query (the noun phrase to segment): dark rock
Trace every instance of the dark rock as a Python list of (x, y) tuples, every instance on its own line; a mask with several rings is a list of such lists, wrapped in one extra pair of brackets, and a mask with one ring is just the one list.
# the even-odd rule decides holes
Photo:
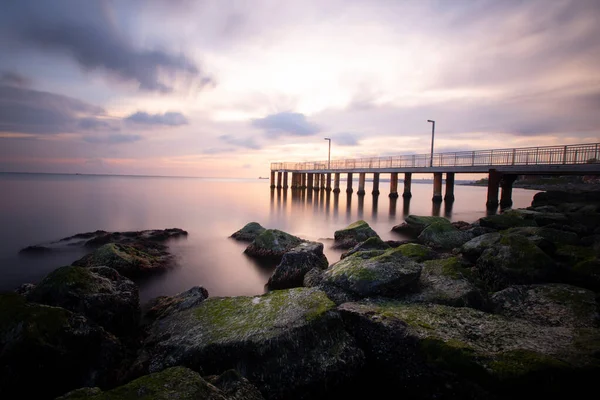
[(305, 275), (303, 283), (305, 287), (314, 287), (323, 291), (331, 301), (338, 305), (348, 302), (361, 300), (359, 296), (351, 292), (349, 292), (335, 285), (324, 280), (323, 270), (319, 268), (314, 268)]
[(351, 224), (345, 228), (334, 232), (334, 248), (347, 249), (352, 248), (372, 237), (380, 238), (375, 231), (362, 219)]
[(436, 258), (437, 254), (433, 250), (426, 246), (420, 244), (414, 243), (408, 243), (397, 247), (398, 251), (403, 255), (417, 262), (422, 262), (426, 260), (430, 260)]
[(17, 293), (23, 296), (27, 297), (28, 294), (34, 289), (35, 289), (36, 285), (31, 283), (26, 283), (21, 285), (14, 291)]
[(478, 222), (480, 226), (499, 230), (503, 230), (516, 227), (531, 226), (538, 226), (535, 220), (528, 218), (518, 210), (510, 210), (500, 214), (487, 216), (479, 219)]
[(323, 253), (323, 244), (316, 242), (306, 242), (298, 245), (283, 255), (282, 260), (269, 279), (267, 286), (270, 290), (280, 289), (284, 289), (302, 286), (305, 274), (314, 268), (326, 269), (329, 264), (326, 257)]
[(283, 257), (284, 254), (305, 241), (297, 237), (276, 229), (267, 229), (256, 237), (250, 245), (245, 249), (245, 253), (251, 256), (258, 257), (262, 257), (279, 259)]
[(450, 223), (456, 228), (460, 230), (468, 230), (472, 228), (472, 226), (470, 223), (463, 221), (456, 221)]
[(498, 230), (494, 229), (480, 226), (474, 226), (471, 228), (466, 230), (466, 232), (473, 236), (471, 237), (476, 237), (490, 233), (496, 232)]
[(357, 252), (375, 250), (386, 250), (392, 247), (388, 243), (383, 241), (377, 236), (375, 237), (371, 237), (364, 241), (358, 244), (348, 251), (342, 254), (341, 257), (342, 259)]
[(500, 233), (493, 232), (495, 233), (488, 233), (474, 238), (467, 242), (461, 247), (460, 251), (466, 259), (475, 262), (481, 255), (485, 250), (498, 243), (502, 236)]
[(228, 400), (262, 400), (264, 399), (259, 390), (235, 370), (231, 369), (218, 376), (214, 375), (205, 377), (207, 381), (222, 391), (225, 396)]
[(256, 222), (251, 222), (246, 224), (243, 228), (237, 231), (230, 236), (232, 238), (239, 241), (252, 242), (259, 235), (265, 231), (266, 229)]
[(20, 398), (51, 399), (70, 390), (84, 386), (106, 386), (116, 383), (120, 378), (121, 362), (124, 352), (118, 339), (82, 316), (61, 308), (26, 302), (23, 297), (15, 293), (0, 294), (0, 398)]
[(452, 249), (460, 246), (474, 237), (466, 231), (462, 231), (453, 226), (446, 219), (445, 222), (436, 222), (432, 223), (424, 229), (418, 237), (419, 241), (431, 247), (443, 249)]
[(419, 235), (424, 229), (430, 225), (435, 222), (451, 224), (448, 220), (442, 217), (430, 216), (423, 216), (409, 215), (405, 220), (404, 224), (397, 225), (392, 228), (392, 231), (403, 234), (415, 237)]
[(146, 307), (144, 318), (147, 320), (153, 321), (157, 319), (163, 318), (176, 312), (183, 311), (196, 306), (209, 297), (208, 291), (203, 286), (195, 286), (188, 290), (173, 296), (161, 296), (151, 300)]
[(588, 191), (584, 192), (568, 191), (546, 191), (546, 192), (535, 193), (532, 203), (532, 207), (547, 206), (555, 206), (560, 211), (564, 210), (565, 205), (572, 204), (578, 204), (581, 206), (588, 204), (600, 204), (600, 191)]
[(33, 246), (28, 246), (20, 250), (19, 253), (23, 254), (42, 255), (54, 252), (51, 248), (40, 245), (31, 245)]
[(30, 301), (47, 305), (61, 307), (76, 313), (82, 314), (107, 330), (118, 336), (134, 335), (139, 324), (140, 310), (138, 288), (132, 281), (123, 277), (115, 270), (107, 267), (84, 268), (73, 266), (65, 266), (57, 269), (45, 277), (26, 297)]

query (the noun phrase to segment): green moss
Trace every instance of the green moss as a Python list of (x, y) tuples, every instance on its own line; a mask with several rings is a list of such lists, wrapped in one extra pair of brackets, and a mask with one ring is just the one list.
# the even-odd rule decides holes
[(438, 270), (443, 275), (449, 277), (453, 279), (459, 279), (464, 278), (469, 279), (473, 277), (472, 271), (468, 268), (463, 267), (460, 261), (457, 257), (451, 257), (449, 258), (425, 261), (424, 264), (424, 273), (427, 269)]
[(57, 269), (45, 277), (34, 289), (31, 294), (32, 298), (41, 298), (48, 294), (55, 296), (60, 296), (75, 289), (78, 291), (93, 292), (98, 290), (98, 284), (92, 273), (89, 269), (75, 266), (66, 266)]
[(409, 243), (399, 246), (397, 249), (401, 254), (407, 257), (414, 259), (418, 262), (421, 262), (430, 259), (434, 256), (434, 252), (429, 248), (425, 246), (419, 244), (413, 243)]
[(560, 369), (567, 368), (568, 364), (555, 358), (529, 350), (519, 349), (505, 352), (495, 357), (493, 361), (489, 363), (488, 367), (496, 379), (502, 380), (519, 378), (529, 374), (554, 369)]
[(359, 220), (349, 225), (345, 228), (343, 228), (349, 230), (351, 229), (355, 229), (359, 228), (368, 227), (368, 224), (363, 220)]
[(532, 219), (528, 219), (524, 218), (518, 211), (513, 210), (501, 214), (488, 216), (480, 219), (481, 226), (494, 228), (495, 229), (503, 230), (515, 227), (538, 226), (538, 224)]
[(592, 247), (588, 247), (571, 245), (560, 245), (555, 253), (556, 257), (563, 259), (568, 262), (572, 264), (576, 264), (581, 262), (590, 261), (596, 259), (596, 253)]
[(429, 364), (433, 364), (437, 367), (465, 376), (472, 378), (482, 377), (487, 375), (486, 371), (478, 362), (474, 350), (464, 343), (460, 341), (452, 339), (445, 341), (434, 337), (430, 337), (419, 340), (419, 350)]

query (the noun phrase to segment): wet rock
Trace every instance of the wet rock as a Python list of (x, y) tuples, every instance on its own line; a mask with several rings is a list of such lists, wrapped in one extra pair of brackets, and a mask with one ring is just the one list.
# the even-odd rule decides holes
[(345, 290), (329, 282), (324, 280), (323, 270), (319, 268), (314, 268), (305, 275), (303, 283), (304, 287), (314, 287), (324, 292), (331, 301), (338, 305), (348, 302), (360, 300), (360, 296)]
[(464, 257), (473, 262), (477, 260), (485, 250), (499, 242), (502, 236), (500, 233), (493, 232), (495, 233), (488, 233), (474, 238), (464, 244), (463, 245), (460, 250)]
[(422, 216), (410, 215), (406, 218), (404, 223), (397, 225), (392, 228), (392, 231), (403, 234), (416, 237), (428, 226), (435, 222), (442, 223), (446, 223), (451, 224), (448, 220), (442, 217), (430, 216)]
[(33, 289), (26, 295), (29, 301), (47, 305), (60, 307), (85, 316), (107, 330), (118, 336), (134, 335), (137, 331), (140, 317), (140, 310), (138, 288), (133, 282), (119, 274), (116, 270), (106, 267), (85, 268), (73, 266), (66, 266), (57, 269), (49, 274)]
[(251, 242), (258, 236), (266, 230), (266, 229), (256, 222), (251, 222), (246, 224), (243, 228), (233, 233), (230, 237), (236, 240), (240, 241)]
[(147, 365), (150, 372), (158, 371), (174, 365), (182, 365), (207, 374), (216, 374), (234, 367), (271, 399), (281, 399), (310, 398), (332, 393), (341, 385), (354, 378), (363, 361), (363, 354), (344, 329), (342, 321), (333, 304), (322, 291), (314, 288), (296, 288), (271, 292), (266, 295), (251, 297), (209, 298), (193, 308), (175, 313), (157, 321), (150, 327), (141, 362)]
[(236, 371), (232, 369), (224, 372), (224, 373), (218, 376), (214, 375), (205, 377), (207, 381), (222, 391), (225, 396), (228, 400), (263, 400), (263, 396), (258, 389)]
[(564, 245), (577, 245), (579, 242), (579, 238), (575, 233), (551, 228), (546, 226), (542, 227), (530, 227), (510, 228), (503, 233), (513, 233), (522, 235), (527, 237), (534, 242), (539, 241), (542, 239), (549, 241), (556, 247), (554, 248)]
[(510, 287), (494, 294), (491, 299), (495, 312), (508, 317), (524, 319), (541, 325), (586, 328), (598, 327), (598, 309), (594, 292), (574, 286), (562, 284), (540, 284), (538, 285), (519, 285)]
[(375, 231), (362, 219), (351, 224), (345, 228), (334, 232), (334, 248), (347, 249), (352, 248), (372, 237), (380, 238)]
[(36, 285), (31, 283), (26, 283), (21, 285), (14, 291), (17, 293), (23, 296), (27, 297), (28, 294), (34, 289), (35, 289)]
[(474, 237), (468, 233), (458, 229), (445, 220), (447, 222), (434, 222), (425, 228), (418, 237), (418, 240), (423, 243), (435, 248), (446, 249), (452, 249), (460, 246)]
[(415, 286), (419, 278), (421, 267), (418, 263), (403, 255), (399, 249), (391, 249), (382, 253), (378, 250), (356, 253), (330, 266), (323, 274), (323, 281), (353, 293), (361, 297), (365, 297), (378, 295), (387, 296), (399, 295)]
[(535, 220), (528, 218), (523, 214), (517, 210), (509, 210), (500, 214), (487, 216), (479, 219), (478, 222), (480, 226), (499, 230), (503, 230), (516, 227), (531, 226), (538, 226)]
[(397, 248), (400, 253), (405, 256), (412, 259), (417, 262), (422, 262), (426, 260), (430, 260), (436, 258), (437, 254), (433, 250), (426, 246), (420, 244), (414, 243), (408, 243), (399, 246)]
[(152, 321), (158, 319), (163, 318), (176, 312), (183, 311), (196, 306), (209, 297), (208, 291), (203, 286), (195, 286), (188, 290), (173, 296), (160, 296), (151, 300), (145, 308), (147, 309), (144, 316), (146, 320)]
[(118, 339), (84, 317), (62, 308), (26, 302), (23, 296), (13, 293), (0, 294), (0, 398), (22, 398), (51, 399), (70, 390), (84, 386), (103, 386), (113, 384), (120, 378), (121, 362), (124, 352)]
[(173, 367), (160, 372), (141, 377), (120, 387), (104, 392), (97, 388), (83, 388), (70, 392), (55, 400), (77, 400), (81, 399), (100, 400), (123, 400), (128, 399), (151, 400), (169, 400), (173, 399), (182, 400), (224, 400), (235, 399), (235, 397), (229, 397), (222, 391), (202, 378), (199, 374), (187, 368), (181, 367)]
[(547, 206), (555, 206), (559, 211), (563, 211), (572, 204), (576, 204), (582, 207), (588, 204), (600, 204), (600, 191), (594, 191), (579, 192), (573, 191), (547, 191), (545, 192), (540, 192), (535, 194), (532, 203), (532, 207)]
[(256, 237), (249, 246), (245, 249), (245, 253), (251, 256), (258, 257), (262, 257), (279, 259), (283, 257), (284, 254), (305, 241), (297, 237), (276, 229), (267, 229)]
[(316, 242), (306, 242), (298, 245), (283, 255), (282, 260), (269, 279), (267, 286), (270, 290), (280, 289), (284, 289), (302, 286), (305, 274), (313, 268), (326, 269), (329, 264), (326, 257), (323, 253), (323, 244)]
[(341, 257), (342, 259), (357, 252), (375, 250), (386, 250), (393, 246), (388, 243), (383, 241), (378, 237), (371, 237), (364, 241), (358, 244), (348, 251), (342, 254)]
[(465, 221), (456, 221), (450, 223), (455, 227), (460, 230), (468, 230), (472, 228), (472, 225), (469, 223)]
[(491, 228), (484, 227), (478, 226), (473, 226), (473, 227), (466, 230), (466, 232), (473, 236), (471, 237), (476, 237), (490, 233), (496, 232), (496, 230)]

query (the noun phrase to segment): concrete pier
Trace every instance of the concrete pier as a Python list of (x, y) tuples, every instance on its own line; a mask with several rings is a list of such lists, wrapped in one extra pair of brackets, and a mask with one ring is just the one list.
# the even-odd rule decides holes
[(403, 198), (411, 198), (412, 196), (411, 189), (412, 177), (412, 173), (408, 172), (404, 174), (404, 183)]
[(432, 201), (435, 202), (441, 202), (442, 200), (442, 173), (434, 173), (433, 188), (433, 196)]
[(366, 173), (359, 173), (359, 181), (357, 195), (361, 196), (365, 195), (365, 187)]
[(301, 175), (301, 187), (302, 189), (306, 189), (306, 180), (307, 174), (303, 173)]
[(315, 174), (309, 173), (307, 175), (307, 188), (309, 191), (313, 189), (313, 175)]
[(322, 175), (321, 173), (320, 182), (320, 187), (323, 191), (326, 187), (325, 180), (326, 176), (327, 175), (323, 173)]
[(331, 173), (327, 173), (326, 176), (326, 189), (327, 191), (331, 191), (332, 190), (331, 183)]
[(493, 169), (489, 171), (488, 184), (487, 198), (486, 207), (489, 209), (496, 209), (499, 203), (498, 200), (498, 196), (499, 186), (502, 175), (503, 174)]
[(288, 174), (287, 172), (283, 172), (283, 189), (288, 189)]
[(500, 208), (506, 208), (511, 207), (513, 203), (512, 198), (512, 190), (513, 184), (517, 177), (517, 175), (510, 174), (506, 174), (502, 176), (500, 183), (501, 189)]
[(335, 193), (339, 193), (340, 191), (340, 174), (341, 173), (337, 172), (335, 173), (334, 174), (334, 187), (333, 192)]
[(454, 194), (455, 178), (455, 173), (448, 172), (446, 175), (445, 190), (444, 201), (451, 202), (455, 200)]
[(320, 182), (319, 182), (321, 174), (316, 173), (315, 175), (314, 173), (314, 181), (313, 190), (319, 190), (320, 184)]
[(374, 173), (373, 176), (373, 188), (372, 193), (374, 196), (378, 196), (380, 193), (379, 188), (380, 174), (378, 173)]
[(276, 171), (272, 170), (271, 169), (270, 178), (270, 188), (274, 189), (276, 187), (275, 182), (275, 175)]
[(391, 173), (390, 184), (390, 192), (389, 197), (392, 198), (398, 198), (398, 189), (397, 191), (398, 185), (398, 173), (393, 172)]
[(277, 188), (280, 189), (282, 188), (282, 172), (277, 172)]
[(352, 193), (353, 191), (352, 184), (353, 186), (352, 177), (353, 173), (348, 173), (347, 176), (347, 186), (346, 193)]

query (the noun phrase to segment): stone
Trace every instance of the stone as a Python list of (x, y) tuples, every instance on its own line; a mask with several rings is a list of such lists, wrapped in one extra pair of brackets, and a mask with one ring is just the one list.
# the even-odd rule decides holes
[(422, 216), (410, 215), (405, 219), (405, 223), (397, 225), (392, 228), (392, 231), (414, 237), (418, 236), (423, 230), (434, 222), (452, 224), (448, 220), (442, 217), (430, 216)]
[(478, 222), (480, 226), (499, 230), (503, 230), (516, 227), (531, 226), (539, 226), (534, 219), (528, 218), (522, 213), (517, 210), (509, 210), (500, 214), (487, 216), (479, 219)]
[(235, 370), (231, 369), (226, 371), (220, 375), (213, 375), (205, 377), (207, 381), (222, 391), (225, 396), (228, 400), (262, 400), (264, 399), (259, 390)]
[(116, 270), (106, 267), (99, 267), (85, 268), (74, 266), (66, 266), (57, 269), (50, 273), (26, 295), (29, 301), (47, 305), (61, 307), (73, 312), (83, 315), (117, 336), (136, 335), (140, 319), (140, 310), (138, 288), (132, 281), (120, 275)]
[(268, 258), (281, 259), (284, 254), (304, 241), (297, 237), (276, 229), (267, 229), (256, 237), (249, 246), (245, 249), (245, 253), (251, 256)]
[(418, 240), (422, 243), (435, 248), (446, 249), (451, 249), (459, 247), (474, 237), (468, 233), (458, 229), (447, 222), (434, 222), (425, 228), (418, 237)]
[(179, 364), (209, 375), (235, 368), (263, 393), (268, 393), (270, 399), (309, 398), (334, 393), (336, 389), (355, 377), (362, 365), (363, 355), (347, 332), (333, 302), (321, 291), (315, 288), (296, 288), (274, 291), (264, 295), (251, 297), (210, 298), (190, 309), (178, 312), (158, 320), (150, 327), (139, 362), (147, 366), (148, 372), (156, 372)]
[(357, 252), (375, 250), (386, 250), (393, 246), (388, 243), (383, 241), (377, 236), (371, 237), (364, 241), (358, 244), (346, 252), (341, 255), (342, 259)]
[(349, 249), (354, 247), (372, 237), (379, 237), (375, 231), (363, 220), (359, 220), (349, 225), (343, 229), (335, 231), (334, 236), (334, 247), (341, 249)]
[(414, 243), (408, 243), (401, 245), (397, 248), (400, 253), (405, 256), (412, 259), (417, 262), (421, 262), (433, 259), (437, 257), (437, 254), (433, 250), (426, 246), (420, 244)]
[(269, 279), (267, 286), (269, 290), (284, 289), (302, 286), (305, 274), (314, 268), (326, 269), (329, 264), (326, 257), (323, 253), (324, 244), (317, 242), (306, 242), (298, 245), (283, 255), (282, 259)]
[(266, 230), (266, 229), (256, 222), (250, 222), (243, 227), (239, 230), (233, 233), (230, 237), (238, 241), (251, 242), (258, 236)]
[(154, 320), (162, 318), (177, 312), (183, 311), (196, 306), (209, 297), (208, 291), (203, 286), (195, 286), (188, 290), (180, 293), (174, 296), (160, 296), (151, 300), (145, 308), (147, 309), (144, 316), (146, 320), (154, 321)]
[(485, 250), (499, 242), (502, 236), (500, 233), (495, 232), (493, 233), (489, 233), (478, 236), (465, 243), (461, 248), (460, 251), (465, 258), (473, 262), (477, 261), (477, 260)]

